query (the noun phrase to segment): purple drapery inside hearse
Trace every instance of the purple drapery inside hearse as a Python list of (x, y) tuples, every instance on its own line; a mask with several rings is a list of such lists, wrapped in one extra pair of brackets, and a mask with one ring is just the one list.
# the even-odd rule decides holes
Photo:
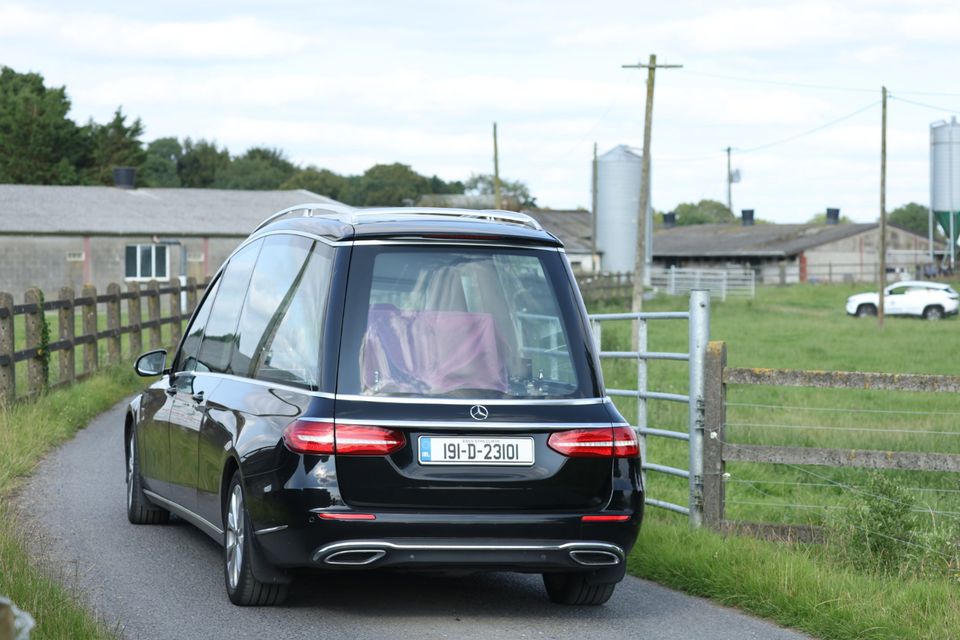
[(403, 311), (388, 305), (375, 305), (370, 309), (361, 352), (361, 381), (363, 394), (406, 394), (437, 396), (468, 389), (507, 392), (506, 364), (502, 360), (497, 327), (492, 314), (460, 311)]

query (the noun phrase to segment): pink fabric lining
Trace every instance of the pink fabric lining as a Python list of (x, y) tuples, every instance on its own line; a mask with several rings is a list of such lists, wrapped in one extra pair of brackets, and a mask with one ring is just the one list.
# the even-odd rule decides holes
[(498, 331), (492, 314), (457, 311), (401, 311), (390, 305), (373, 305), (369, 311), (367, 328), (361, 350), (361, 384), (363, 393), (372, 395), (401, 393), (428, 396), (442, 395), (464, 389), (478, 389), (504, 392), (508, 389), (506, 371), (500, 352)]

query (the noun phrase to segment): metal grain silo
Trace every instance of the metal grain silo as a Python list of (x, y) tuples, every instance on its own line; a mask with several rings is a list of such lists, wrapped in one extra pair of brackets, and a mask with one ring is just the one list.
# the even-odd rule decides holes
[[(642, 163), (642, 156), (632, 151), (625, 145), (619, 145), (597, 158), (597, 248), (602, 254), (602, 266), (604, 271), (619, 272), (632, 272), (635, 267), (637, 228), (637, 216), (639, 205)], [(647, 224), (647, 260), (649, 265), (652, 242), (652, 228)]]
[[(949, 123), (942, 121), (930, 125), (931, 153), (931, 211), (947, 237), (952, 237), (954, 247), (960, 230), (960, 124), (954, 116)], [(953, 263), (955, 251), (951, 251), (951, 264)]]

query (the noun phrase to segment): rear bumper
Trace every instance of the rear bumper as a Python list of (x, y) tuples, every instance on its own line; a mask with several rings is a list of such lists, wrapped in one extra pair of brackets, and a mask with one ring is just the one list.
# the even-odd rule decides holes
[(357, 570), (387, 568), (430, 570), (449, 569), (531, 572), (580, 571), (622, 575), (626, 556), (635, 543), (643, 515), (642, 507), (622, 522), (582, 522), (580, 514), (514, 514), (448, 513), (444, 514), (400, 513), (377, 513), (373, 521), (335, 521), (316, 519), (302, 526), (257, 530), (256, 540), (267, 561), (277, 568), (307, 568), (331, 570)]

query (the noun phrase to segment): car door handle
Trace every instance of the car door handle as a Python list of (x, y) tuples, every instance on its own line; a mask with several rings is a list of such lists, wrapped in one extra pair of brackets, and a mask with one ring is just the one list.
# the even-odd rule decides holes
[(170, 386), (165, 389), (165, 393), (170, 396), (174, 396), (177, 392), (177, 388), (174, 386)]
[(194, 401), (198, 403), (201, 403), (204, 399), (204, 391), (200, 391), (195, 393), (191, 396)]

